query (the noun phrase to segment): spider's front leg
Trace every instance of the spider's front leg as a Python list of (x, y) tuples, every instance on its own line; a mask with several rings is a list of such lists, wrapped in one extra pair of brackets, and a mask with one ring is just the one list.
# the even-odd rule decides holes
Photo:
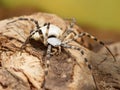
[[(61, 45), (62, 47), (72, 49), (79, 51), (80, 51), (80, 53), (83, 58), (86, 65), (87, 65), (91, 72), (93, 80), (94, 80), (96, 90), (98, 90), (98, 88), (94, 75), (92, 71), (92, 66), (88, 61), (86, 57), (83, 55), (85, 54), (84, 51), (79, 48), (79, 47), (67, 44), (64, 43), (64, 41)], [(76, 59), (77, 64), (80, 65), (77, 61)]]
[[(50, 64), (50, 59), (51, 55), (53, 55), (57, 53), (57, 49), (52, 48), (51, 44), (50, 46), (49, 44), (47, 48), (47, 53), (45, 57), (45, 67), (44, 72), (45, 70), (45, 76), (48, 75), (49, 68)], [(52, 49), (56, 50), (54, 51), (56, 52), (52, 52)], [(60, 49), (62, 48), (57, 47)], [(60, 52), (59, 50), (58, 54)]]
[(61, 46), (65, 48), (73, 49), (79, 51), (81, 55), (84, 59), (84, 61), (87, 65), (90, 70), (91, 68), (91, 66), (88, 62), (87, 58), (83, 56), (85, 55), (83, 54), (85, 54), (83, 50), (82, 50), (78, 47), (73, 45), (65, 44), (63, 41), (63, 44)]
[(50, 45), (48, 45), (46, 57), (45, 55), (45, 67), (44, 72), (45, 70), (45, 75), (49, 74), (48, 73), (48, 70), (50, 65), (50, 61), (51, 53), (52, 46)]
[(67, 44), (73, 41), (75, 41), (79, 38), (83, 38), (81, 37), (86, 36), (91, 39), (97, 42), (101, 45), (106, 48), (113, 58), (115, 62), (116, 60), (116, 58), (115, 57), (107, 46), (101, 41), (95, 37), (86, 32), (82, 32), (79, 34), (75, 35), (75, 37), (73, 37), (73, 38), (66, 41), (63, 43)]
[(45, 63), (44, 61), (45, 66), (44, 73), (45, 73), (44, 80), (42, 84), (41, 88), (44, 88), (45, 87), (46, 77), (48, 74), (48, 72), (50, 64), (51, 51), (52, 47), (51, 45), (48, 45), (47, 49), (47, 53), (45, 57)]

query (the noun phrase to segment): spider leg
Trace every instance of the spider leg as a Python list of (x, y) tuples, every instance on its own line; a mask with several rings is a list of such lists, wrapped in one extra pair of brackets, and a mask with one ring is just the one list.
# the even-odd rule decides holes
[(30, 18), (23, 18), (25, 17), (21, 18), (23, 17), (19, 18), (18, 19), (7, 23), (8, 24), (13, 23), (20, 20), (23, 21), (30, 21), (35, 23), (37, 29), (41, 28), (40, 27), (38, 21), (34, 19)]
[(73, 33), (75, 36), (76, 34), (73, 30), (69, 29), (67, 29), (60, 38), (61, 42), (62, 41), (71, 33)]
[(27, 38), (20, 48), (21, 52), (25, 47), (27, 43), (29, 43), (30, 38), (37, 32), (41, 35), (42, 35), (41, 32), (41, 30), (39, 29), (37, 30), (33, 30)]
[(48, 73), (48, 69), (50, 64), (49, 58), (50, 60), (51, 55), (51, 51), (52, 47), (51, 45), (48, 45), (46, 58), (45, 59), (45, 63), (46, 61), (45, 66), (45, 75), (49, 74)]
[(70, 29), (71, 27), (72, 29), (75, 24), (76, 23), (76, 19), (74, 18), (70, 19), (66, 19), (68, 20), (71, 20), (70, 25)]
[(44, 39), (44, 44), (47, 45), (48, 33), (49, 33), (50, 23), (45, 23), (44, 26), (47, 25), (47, 27)]
[(60, 39), (62, 40), (67, 37), (70, 33), (74, 33), (76, 36), (76, 34), (72, 29), (74, 26), (76, 21), (75, 18), (71, 18), (73, 19), (65, 19), (67, 20), (71, 20), (69, 27), (67, 27), (67, 28)]
[(73, 27), (76, 22), (76, 19), (74, 18), (65, 18), (65, 20), (70, 21), (70, 28), (74, 28)]
[(40, 28), (38, 21), (35, 20), (31, 18), (21, 18), (23, 17), (19, 18), (18, 19), (7, 23), (8, 24), (16, 22), (20, 20), (25, 21), (30, 21), (34, 22), (38, 30), (33, 31), (35, 30), (31, 30), (31, 34), (30, 34), (22, 45), (20, 49), (20, 50), (24, 49), (24, 48), (29, 41), (29, 40), (32, 36), (33, 34), (39, 30), (40, 32), (39, 28)]
[(19, 18), (18, 19), (7, 23), (8, 24), (16, 22), (20, 20), (23, 21), (29, 21), (33, 22), (36, 26), (37, 29), (35, 30), (31, 30), (30, 34), (22, 45), (20, 49), (21, 50), (23, 50), (26, 45), (29, 41), (29, 40), (32, 36), (33, 35), (37, 32), (40, 34), (38, 35), (42, 35), (42, 32), (41, 32), (39, 24), (37, 20), (30, 18), (21, 18), (23, 17)]
[(31, 35), (28, 37), (27, 38), (20, 48), (21, 52), (25, 47), (27, 43), (28, 43), (30, 38), (31, 38)]
[(48, 45), (47, 52), (47, 54), (45, 58), (45, 65), (44, 74), (45, 72), (44, 80), (41, 87), (44, 88), (46, 80), (46, 76), (48, 75), (48, 71), (50, 64), (50, 60), (49, 62), (50, 59), (52, 46), (50, 45)]
[[(80, 51), (81, 55), (83, 56), (84, 55), (84, 51), (79, 48), (79, 47), (67, 44), (63, 44), (65, 43), (61, 44), (62, 47), (67, 48), (68, 48)], [(89, 62), (88, 61), (87, 58), (84, 58), (85, 63), (88, 65), (89, 69), (91, 69), (91, 65), (87, 63)]]
[(87, 65), (91, 72), (93, 80), (94, 81), (96, 90), (98, 90), (98, 88), (94, 75), (92, 71), (92, 67), (89, 63), (87, 59), (87, 58), (84, 57), (84, 52), (84, 51), (79, 48), (79, 47), (67, 44), (62, 43), (64, 44), (60, 45), (65, 48), (66, 48), (72, 49), (80, 51), (81, 54), (84, 58), (84, 61), (86, 65)]
[(70, 41), (74, 41), (78, 38), (82, 38), (80, 37), (86, 36), (91, 39), (97, 42), (108, 50), (108, 51), (112, 56), (115, 62), (116, 60), (116, 59), (110, 50), (103, 42), (99, 40), (95, 37), (86, 32), (81, 32), (81, 33), (76, 35), (76, 36), (71, 39), (64, 42), (66, 44), (72, 42)]

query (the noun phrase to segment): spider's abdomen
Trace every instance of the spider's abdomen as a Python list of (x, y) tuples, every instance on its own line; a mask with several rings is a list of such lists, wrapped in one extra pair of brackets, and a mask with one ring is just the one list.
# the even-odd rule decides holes
[[(58, 27), (52, 24), (51, 23), (48, 31), (48, 37), (51, 36), (59, 37), (62, 33), (62, 30)], [(43, 34), (44, 39), (45, 37), (45, 35), (47, 31), (47, 26), (44, 26), (40, 28)]]

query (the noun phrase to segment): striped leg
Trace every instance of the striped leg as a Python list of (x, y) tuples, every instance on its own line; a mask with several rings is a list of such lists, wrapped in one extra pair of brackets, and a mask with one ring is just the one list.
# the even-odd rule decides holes
[(29, 21), (33, 22), (36, 26), (37, 29), (35, 30), (31, 30), (31, 32), (30, 32), (32, 36), (35, 32), (39, 32), (39, 34), (43, 34), (42, 33), (40, 29), (41, 27), (39, 25), (38, 21), (34, 19), (30, 18), (21, 18), (23, 17), (19, 18), (18, 19), (7, 23), (8, 24), (16, 22), (20, 20), (23, 21)]
[(103, 42), (99, 40), (95, 37), (86, 32), (80, 32), (82, 33), (78, 34), (73, 38), (64, 42), (66, 44), (72, 42), (70, 41), (74, 41), (78, 38), (82, 38), (80, 37), (86, 36), (91, 39), (97, 42), (101, 45), (105, 47), (112, 56), (115, 62), (116, 60), (116, 59), (110, 50)]
[(49, 33), (50, 23), (45, 23), (44, 26), (48, 26), (47, 27), (44, 39), (44, 45), (47, 45), (48, 33)]
[(37, 29), (41, 28), (40, 27), (38, 21), (34, 19), (30, 18), (23, 18), (25, 17), (21, 18), (23, 17), (19, 18), (18, 19), (7, 23), (8, 24), (16, 22), (20, 20), (23, 21), (30, 21), (34, 23), (35, 23)]
[(47, 54), (45, 58), (45, 65), (44, 74), (45, 72), (44, 80), (42, 84), (41, 88), (44, 88), (46, 80), (46, 76), (48, 75), (48, 71), (50, 64), (50, 60), (49, 62), (51, 53), (52, 46), (50, 45), (48, 45), (47, 52)]
[[(83, 56), (84, 55), (84, 51), (79, 48), (79, 47), (67, 44), (62, 43), (64, 44), (60, 45), (65, 48), (68, 48), (80, 51), (81, 55)], [(85, 63), (88, 65), (89, 69), (91, 69), (91, 65), (87, 63), (89, 62), (88, 61), (87, 58), (84, 58)]]
[(30, 34), (22, 45), (20, 49), (21, 50), (23, 50), (27, 43), (29, 43), (30, 38), (37, 32), (40, 34), (38, 35), (42, 35), (41, 32), (40, 28), (39, 30), (33, 30)]
[(67, 26), (67, 28), (63, 34), (61, 38), (60, 36), (60, 40), (62, 40), (63, 42), (64, 38), (66, 38), (70, 33), (74, 33), (76, 36), (76, 34), (72, 29), (74, 26), (76, 21), (75, 18), (71, 18), (73, 19), (65, 19), (68, 20), (72, 20), (69, 26), (68, 28)]
[(84, 55), (84, 51), (82, 50), (78, 47), (71, 45), (65, 44), (60, 45), (65, 48), (68, 48), (80, 51), (80, 52), (82, 56), (83, 57), (84, 57), (84, 61), (86, 65), (87, 65), (91, 72), (95, 85), (96, 90), (98, 90), (98, 87), (96, 82), (95, 79), (94, 75), (92, 71), (92, 67), (89, 63), (87, 59), (86, 57), (85, 59)]
[(74, 18), (65, 18), (65, 20), (70, 21), (70, 28), (74, 28), (73, 27), (76, 22), (76, 19)]
[(7, 23), (8, 24), (16, 22), (20, 20), (21, 21), (29, 21), (33, 22), (36, 26), (37, 29), (35, 30), (31, 30), (30, 34), (25, 41), (21, 47), (20, 50), (23, 50), (26, 45), (29, 41), (29, 40), (32, 36), (33, 35), (37, 32), (40, 34), (38, 35), (42, 35), (42, 32), (41, 32), (39, 24), (37, 20), (30, 18), (23, 18), (25, 17), (21, 18), (23, 17), (19, 18), (18, 19)]
[(50, 59), (52, 46), (50, 45), (48, 45), (47, 52), (47, 54), (45, 58), (45, 75), (49, 74), (48, 73), (48, 70), (50, 63), (49, 59), (50, 61)]

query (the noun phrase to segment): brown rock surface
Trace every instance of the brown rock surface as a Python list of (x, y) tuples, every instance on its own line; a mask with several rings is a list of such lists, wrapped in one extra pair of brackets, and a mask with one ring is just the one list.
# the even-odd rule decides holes
[[(96, 86), (95, 85), (95, 81), (99, 90), (115, 90), (120, 89), (120, 58), (119, 56), (120, 52), (120, 43), (114, 44), (110, 46), (111, 49), (116, 56), (117, 60), (116, 62), (113, 62), (113, 58), (108, 54), (101, 54), (102, 52), (104, 53), (105, 49), (104, 49), (98, 52), (100, 53), (95, 53), (85, 48), (79, 44), (75, 42), (70, 43), (76, 45), (81, 48), (85, 51), (85, 57), (88, 58), (89, 62), (91, 63), (93, 67), (92, 71), (89, 70), (83, 59), (78, 51), (69, 49), (63, 49), (60, 55), (55, 55), (51, 57), (50, 62), (50, 66), (48, 75), (47, 75), (45, 84), (44, 88), (41, 88), (42, 84), (44, 80), (44, 69), (43, 65), (46, 51), (47, 48), (43, 45), (37, 42), (33, 41), (30, 42), (24, 50), (20, 53), (19, 49), (22, 44), (25, 40), (29, 34), (30, 30), (34, 29), (34, 24), (30, 22), (26, 21), (19, 21), (7, 25), (6, 23), (7, 23), (14, 20), (18, 18), (17, 16), (16, 18), (8, 19), (4, 20), (0, 22), (0, 67), (1, 65), (0, 72), (0, 90), (53, 90), (95, 90)], [(53, 14), (39, 13), (28, 16), (24, 16), (22, 17), (33, 18), (39, 21), (40, 26), (42, 26), (45, 22), (49, 22), (54, 24), (58, 26), (64, 30), (68, 26), (68, 22)], [(82, 31), (78, 26), (73, 27), (75, 28), (77, 32)], [(105, 59), (105, 58), (108, 59), (99, 65), (98, 65), (101, 61)], [(94, 81), (93, 76), (93, 74), (95, 79)]]

